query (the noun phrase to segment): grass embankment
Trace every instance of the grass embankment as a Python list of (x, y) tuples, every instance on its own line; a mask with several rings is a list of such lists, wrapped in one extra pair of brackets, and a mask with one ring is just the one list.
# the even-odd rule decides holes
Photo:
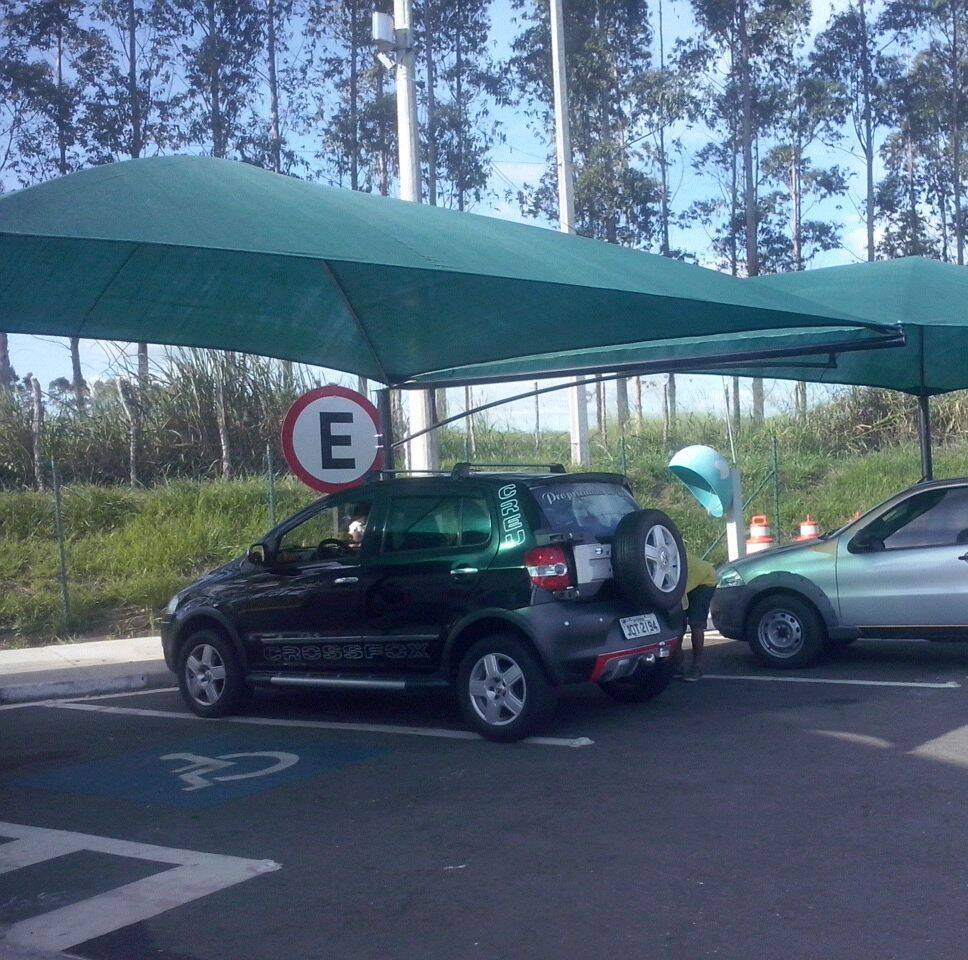
[[(266, 481), (258, 478), (232, 482), (176, 483), (147, 490), (81, 485), (66, 488), (63, 496), (73, 623), (66, 630), (62, 622), (52, 496), (30, 492), (0, 492), (0, 646), (47, 642), (76, 633), (109, 635), (142, 632), (151, 627), (153, 616), (172, 594), (202, 572), (236, 556), (265, 532), (268, 522)], [(796, 449), (790, 440), (781, 443), (781, 531), (788, 540), (808, 510), (827, 530), (918, 479), (917, 448), (911, 444), (863, 454)], [(665, 468), (668, 458), (651, 430), (627, 437), (623, 459), (641, 502), (664, 508), (677, 520), (691, 549), (702, 553), (722, 531), (722, 522), (708, 519)], [(768, 438), (748, 439), (740, 452), (749, 493), (768, 470), (771, 458)], [(311, 491), (288, 479), (277, 484), (277, 518), (283, 518), (313, 499)], [(535, 459), (531, 438), (504, 433), (502, 451), (484, 449), (478, 459)], [(968, 444), (937, 451), (937, 476), (968, 475)], [(623, 469), (622, 444), (595, 444), (594, 453), (597, 469)], [(567, 453), (567, 437), (552, 434), (542, 443), (542, 459), (562, 459)], [(766, 513), (775, 523), (772, 485), (766, 484), (747, 513)], [(690, 440), (724, 446), (723, 438), (690, 430)], [(461, 456), (456, 441), (444, 445), (451, 459)], [(712, 559), (723, 559), (721, 546)]]

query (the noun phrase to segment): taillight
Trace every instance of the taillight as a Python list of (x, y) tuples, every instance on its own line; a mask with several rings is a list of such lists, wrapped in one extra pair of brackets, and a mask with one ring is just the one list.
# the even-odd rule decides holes
[(565, 549), (560, 546), (546, 546), (529, 550), (525, 556), (524, 561), (533, 584), (537, 587), (551, 591), (557, 591), (567, 589), (573, 585)]

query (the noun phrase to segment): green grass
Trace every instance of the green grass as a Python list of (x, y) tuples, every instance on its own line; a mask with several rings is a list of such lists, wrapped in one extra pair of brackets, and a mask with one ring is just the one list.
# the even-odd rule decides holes
[[(264, 478), (229, 482), (179, 482), (146, 490), (80, 485), (66, 487), (63, 497), (73, 622), (63, 624), (52, 496), (31, 492), (0, 492), (0, 645), (43, 643), (76, 635), (145, 631), (169, 597), (199, 574), (235, 557), (268, 528), (267, 490)], [(778, 420), (770, 423), (780, 436), (780, 519), (774, 517), (772, 483), (758, 493), (746, 514), (765, 513), (789, 540), (808, 511), (828, 530), (918, 479), (919, 455), (913, 442), (864, 453), (852, 453), (818, 431), (805, 439), (805, 431)], [(628, 472), (640, 501), (664, 509), (676, 519), (692, 552), (704, 553), (722, 531), (723, 523), (708, 518), (666, 468), (670, 453), (663, 449), (659, 425), (647, 422), (624, 438), (593, 441), (594, 467)], [(477, 461), (566, 461), (569, 445), (564, 434), (546, 434), (537, 453), (532, 436), (491, 427), (478, 430)], [(743, 436), (739, 450), (747, 493), (768, 473), (772, 459), (769, 434)], [(703, 441), (726, 450), (721, 422), (697, 416), (680, 421), (676, 446)], [(281, 519), (312, 500), (313, 493), (292, 479), (277, 483), (277, 518)], [(938, 449), (936, 459), (937, 476), (968, 475), (968, 444)], [(449, 462), (466, 457), (462, 434), (448, 434), (444, 440), (444, 456)], [(711, 555), (716, 562), (724, 558), (721, 545)]]

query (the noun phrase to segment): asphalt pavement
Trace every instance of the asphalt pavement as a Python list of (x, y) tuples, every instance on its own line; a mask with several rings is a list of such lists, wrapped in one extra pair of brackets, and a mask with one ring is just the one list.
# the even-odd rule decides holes
[(963, 814), (968, 757), (968, 645), (861, 642), (814, 670), (782, 675), (759, 670), (743, 645), (722, 641), (711, 646), (704, 680), (677, 684), (650, 705), (622, 707), (591, 687), (570, 689), (544, 739), (509, 746), (489, 743), (463, 732), (448, 699), (325, 693), (260, 696), (242, 718), (205, 722), (186, 715), (176, 691), (162, 691), (0, 708), (0, 956), (64, 953), (87, 960), (283, 960), (510, 957), (545, 958), (737, 958), (926, 960), (964, 955), (967, 820)]

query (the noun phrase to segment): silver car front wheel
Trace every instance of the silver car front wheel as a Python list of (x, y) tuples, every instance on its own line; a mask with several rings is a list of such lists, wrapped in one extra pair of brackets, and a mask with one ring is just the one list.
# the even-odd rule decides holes
[(799, 620), (791, 613), (785, 610), (774, 610), (762, 617), (757, 628), (759, 641), (763, 648), (774, 656), (784, 658), (795, 656), (803, 650), (803, 627)]

